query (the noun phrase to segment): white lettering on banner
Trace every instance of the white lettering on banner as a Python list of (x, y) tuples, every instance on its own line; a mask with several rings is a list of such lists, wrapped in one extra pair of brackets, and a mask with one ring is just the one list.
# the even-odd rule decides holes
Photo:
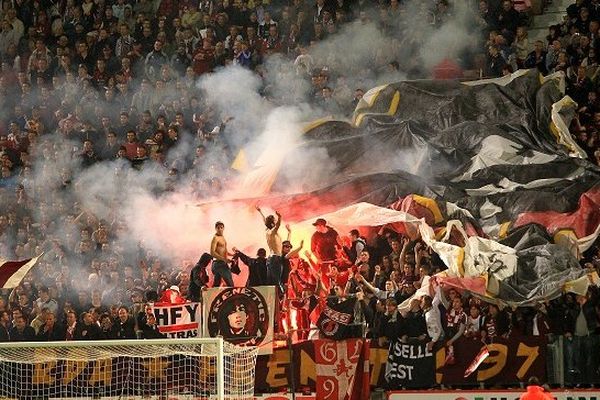
[(412, 382), (413, 377), (412, 373), (414, 366), (401, 365), (394, 363), (389, 367), (388, 378), (390, 380), (395, 379), (399, 379), (403, 380), (407, 379)]
[[(424, 391), (418, 392), (416, 391), (388, 392), (387, 400), (428, 400), (432, 399), (441, 400), (518, 400), (525, 390), (502, 390), (496, 391), (474, 390), (472, 391), (466, 390), (452, 392), (446, 391)], [(597, 390), (563, 390), (550, 392), (556, 400), (600, 400), (600, 395)]]
[(416, 346), (408, 344), (396, 343), (393, 349), (393, 354), (397, 357), (401, 357), (407, 359), (419, 359), (433, 356), (432, 352), (424, 346)]

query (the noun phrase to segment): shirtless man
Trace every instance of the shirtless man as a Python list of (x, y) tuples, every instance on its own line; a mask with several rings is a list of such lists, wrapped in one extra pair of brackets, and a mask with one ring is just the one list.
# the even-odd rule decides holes
[[(271, 254), (267, 261), (267, 283), (278, 287), (280, 296), (285, 295), (285, 286), (287, 283), (287, 279), (289, 272), (289, 262), (285, 256), (291, 249), (291, 244), (286, 246), (289, 242), (289, 236), (287, 241), (283, 242), (278, 232), (281, 225), (282, 218), (280, 213), (276, 211), (277, 221), (273, 215), (265, 217), (257, 204), (256, 209), (261, 215), (266, 228), (266, 237), (268, 246), (270, 250)], [(287, 248), (284, 254), (284, 246)], [(288, 236), (290, 231), (288, 226)]]
[(228, 287), (234, 287), (234, 285), (231, 272), (228, 265), (231, 261), (228, 257), (235, 255), (228, 252), (226, 240), (223, 235), (224, 229), (224, 223), (219, 221), (215, 225), (216, 232), (212, 240), (210, 253), (213, 258), (212, 266), (211, 268), (214, 278), (213, 287), (219, 287), (222, 279), (223, 279)]
[(267, 243), (272, 255), (282, 256), (282, 240), (278, 232), (281, 225), (281, 214), (276, 211), (277, 221), (272, 214), (265, 217), (262, 211), (258, 205), (256, 207), (257, 211), (261, 214), (264, 223), (266, 227), (266, 239)]

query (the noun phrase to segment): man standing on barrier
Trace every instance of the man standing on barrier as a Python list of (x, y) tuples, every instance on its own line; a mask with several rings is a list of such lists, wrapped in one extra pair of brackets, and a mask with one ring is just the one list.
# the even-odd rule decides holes
[[(285, 293), (284, 286), (287, 282), (287, 275), (285, 272), (285, 263), (283, 257), (283, 243), (278, 231), (281, 225), (282, 219), (280, 212), (275, 211), (277, 218), (272, 215), (265, 216), (259, 206), (257, 204), (256, 209), (260, 214), (266, 227), (266, 239), (270, 254), (270, 255), (267, 261), (267, 279), (269, 283), (278, 287), (280, 296), (281, 296)], [(284, 280), (284, 274), (286, 279)]]
[(232, 259), (228, 258), (234, 255), (234, 254), (228, 252), (227, 247), (227, 242), (223, 234), (225, 226), (223, 222), (218, 221), (215, 225), (216, 232), (212, 240), (210, 253), (213, 258), (212, 269), (213, 277), (214, 275), (213, 287), (219, 287), (221, 283), (221, 279), (223, 279), (228, 287), (233, 287), (234, 285), (231, 271), (228, 264), (230, 264)]
[(324, 282), (327, 282), (326, 278), (330, 270), (330, 267), (336, 265), (337, 254), (338, 250), (341, 246), (341, 240), (337, 231), (328, 225), (326, 220), (322, 218), (318, 218), (313, 224), (316, 230), (311, 237), (311, 251), (317, 258), (317, 263)]

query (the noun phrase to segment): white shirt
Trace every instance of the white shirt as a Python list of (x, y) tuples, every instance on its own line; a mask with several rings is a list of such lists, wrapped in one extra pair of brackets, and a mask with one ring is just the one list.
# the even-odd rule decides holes
[(442, 329), (441, 314), (439, 309), (439, 305), (441, 301), (441, 296), (442, 296), (440, 287), (438, 286), (436, 289), (436, 293), (432, 302), (432, 307), (424, 313), (427, 329), (428, 334), (432, 341), (436, 342), (441, 338), (443, 327)]

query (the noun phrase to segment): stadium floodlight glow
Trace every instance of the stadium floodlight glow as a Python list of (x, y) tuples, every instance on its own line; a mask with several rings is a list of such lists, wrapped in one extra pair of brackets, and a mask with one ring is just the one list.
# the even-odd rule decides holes
[(234, 346), (220, 338), (211, 338), (128, 340), (37, 342), (22, 342), (0, 343), (0, 398), (5, 399), (129, 399), (174, 399), (189, 400), (194, 399), (239, 400), (252, 398), (254, 394), (255, 369), (258, 348)]

